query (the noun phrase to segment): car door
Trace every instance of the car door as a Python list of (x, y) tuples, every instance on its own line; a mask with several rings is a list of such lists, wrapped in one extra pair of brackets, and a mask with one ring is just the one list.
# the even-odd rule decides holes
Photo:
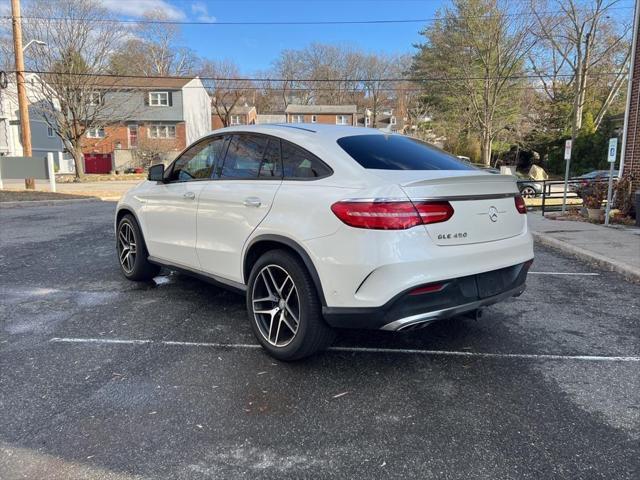
[(217, 160), (223, 151), (225, 139), (221, 137), (212, 137), (199, 142), (182, 153), (166, 171), (164, 183), (159, 183), (144, 193), (141, 199), (144, 203), (142, 211), (146, 228), (145, 239), (150, 255), (164, 262), (191, 269), (200, 269), (196, 250), (196, 227), (198, 198), (202, 190), (211, 180), (211, 176)]
[(202, 270), (208, 273), (238, 282), (243, 282), (241, 270), (243, 247), (249, 236), (269, 212), (276, 193), (282, 181), (282, 171), (280, 155), (280, 140), (266, 135), (252, 134), (233, 134), (230, 139), (224, 162), (216, 167), (215, 180), (206, 184), (201, 192), (197, 218), (197, 251)]

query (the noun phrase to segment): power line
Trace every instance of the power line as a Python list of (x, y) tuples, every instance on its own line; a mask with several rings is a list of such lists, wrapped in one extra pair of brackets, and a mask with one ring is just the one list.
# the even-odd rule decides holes
[[(544, 11), (536, 12), (524, 11), (522, 12), (506, 13), (498, 15), (487, 14), (485, 15), (451, 16), (405, 19), (383, 19), (361, 20), (319, 20), (267, 21), (221, 21), (177, 20), (167, 19), (163, 20), (141, 19), (93, 19), (58, 17), (49, 17), (34, 15), (21, 16), (22, 20), (58, 21), (116, 23), (137, 25), (142, 24), (188, 25), (195, 26), (200, 25), (223, 26), (279, 26), (340, 25), (375, 25), (421, 23), (429, 23), (445, 19), (488, 19), (506, 17), (518, 17), (534, 15), (546, 15), (563, 14), (563, 11)], [(609, 7), (607, 10), (629, 10), (635, 8), (631, 6)], [(0, 20), (11, 20), (11, 16), (4, 15)]]
[[(182, 80), (187, 81), (198, 78), (202, 81), (229, 82), (270, 82), (293, 83), (365, 83), (369, 82), (382, 83), (392, 83), (405, 82), (414, 83), (460, 81), (477, 80), (502, 80), (506, 79), (521, 80), (537, 80), (541, 78), (572, 78), (575, 74), (552, 74), (544, 72), (538, 72), (534, 74), (525, 74), (501, 76), (451, 77), (431, 77), (417, 78), (413, 77), (377, 78), (352, 78), (330, 79), (308, 78), (236, 77), (180, 76), (161, 76), (127, 75), (68, 72), (57, 72), (37, 70), (29, 70), (24, 72), (39, 75), (70, 76), (104, 78), (125, 79), (162, 80)], [(618, 76), (620, 72), (610, 72), (596, 72), (590, 73), (590, 77)], [(628, 71), (622, 72), (625, 76)], [(14, 70), (8, 73), (15, 73)]]

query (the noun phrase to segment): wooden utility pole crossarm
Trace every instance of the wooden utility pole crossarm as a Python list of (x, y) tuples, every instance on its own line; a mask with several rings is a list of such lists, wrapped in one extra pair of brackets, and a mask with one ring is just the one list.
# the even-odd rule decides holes
[[(15, 60), (19, 109), (21, 130), (21, 134), (23, 149), (23, 156), (32, 157), (31, 135), (28, 105), (28, 101), (25, 84), (23, 48), (20, 4), (20, 0), (11, 0), (12, 14), (12, 20)], [(30, 189), (35, 189), (35, 179), (25, 179), (25, 188)]]

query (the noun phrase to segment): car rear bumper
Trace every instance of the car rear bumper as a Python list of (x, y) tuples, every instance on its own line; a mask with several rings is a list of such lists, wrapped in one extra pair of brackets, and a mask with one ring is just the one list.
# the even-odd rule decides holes
[(333, 327), (342, 328), (380, 329), (392, 331), (403, 330), (437, 320), (451, 317), (473, 311), (523, 293), (526, 287), (526, 278), (531, 261), (488, 272), (437, 282), (439, 290), (425, 293), (416, 294), (417, 286), (401, 293), (382, 306), (361, 308), (339, 307), (323, 307), (323, 314), (326, 321)]

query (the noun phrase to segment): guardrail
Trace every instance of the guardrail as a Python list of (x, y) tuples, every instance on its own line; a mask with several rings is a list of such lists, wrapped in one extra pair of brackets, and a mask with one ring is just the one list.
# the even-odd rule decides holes
[[(529, 185), (533, 182), (542, 186), (542, 191), (537, 193), (535, 197), (527, 197), (527, 208), (535, 210), (540, 209), (543, 216), (546, 212), (555, 211), (560, 211), (562, 207), (562, 200), (564, 196), (564, 180), (543, 180), (539, 181), (529, 180), (522, 180), (517, 182), (520, 187), (524, 185)], [(579, 208), (583, 206), (583, 200), (580, 194), (581, 190), (589, 186), (597, 183), (604, 184), (608, 184), (608, 178), (603, 179), (589, 180), (579, 180), (575, 179), (567, 181), (567, 208)], [(606, 206), (606, 199), (602, 204)], [(617, 179), (614, 178), (614, 186)]]

